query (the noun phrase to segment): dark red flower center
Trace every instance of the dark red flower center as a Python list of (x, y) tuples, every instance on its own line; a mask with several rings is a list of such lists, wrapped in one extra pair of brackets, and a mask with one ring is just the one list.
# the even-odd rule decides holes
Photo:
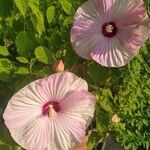
[(115, 36), (118, 30), (118, 29), (115, 23), (113, 22), (108, 22), (110, 23), (105, 23), (102, 27), (102, 34), (106, 37), (110, 37), (108, 38)]
[(60, 107), (59, 103), (55, 101), (47, 101), (49, 102), (45, 103), (42, 109), (42, 113), (44, 115), (42, 116), (49, 115), (50, 106), (52, 106), (55, 111), (55, 112), (59, 112), (61, 108)]

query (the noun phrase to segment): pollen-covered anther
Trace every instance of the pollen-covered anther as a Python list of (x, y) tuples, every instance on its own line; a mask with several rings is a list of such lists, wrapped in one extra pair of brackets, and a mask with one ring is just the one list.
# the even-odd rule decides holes
[(56, 119), (57, 115), (57, 113), (53, 107), (53, 105), (49, 105), (49, 110), (48, 114), (49, 118), (53, 120), (54, 119)]
[(105, 29), (107, 31), (105, 32), (112, 33), (114, 28), (113, 25), (109, 24), (108, 24)]
[(118, 29), (115, 23), (113, 22), (109, 22), (104, 24), (103, 23), (102, 30), (102, 34), (106, 37), (110, 38), (116, 35), (118, 30)]

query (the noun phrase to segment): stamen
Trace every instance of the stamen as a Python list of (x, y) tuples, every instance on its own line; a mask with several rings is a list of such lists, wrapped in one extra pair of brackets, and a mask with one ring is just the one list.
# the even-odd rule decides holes
[(111, 24), (108, 24), (105, 29), (107, 31), (105, 32), (112, 33), (114, 28), (113, 27)]
[(118, 29), (115, 23), (113, 22), (108, 22), (110, 23), (105, 23), (102, 27), (102, 33), (104, 36), (109, 38), (115, 36), (118, 30)]
[(51, 118), (53, 118), (57, 117), (57, 112), (59, 112), (61, 108), (60, 107), (59, 103), (56, 101), (48, 101), (47, 104), (46, 102), (42, 108), (42, 115), (45, 116), (47, 115), (48, 116)]
[(53, 119), (52, 120), (56, 119), (57, 115), (57, 113), (53, 107), (53, 105), (49, 105), (49, 110), (48, 114), (49, 118)]

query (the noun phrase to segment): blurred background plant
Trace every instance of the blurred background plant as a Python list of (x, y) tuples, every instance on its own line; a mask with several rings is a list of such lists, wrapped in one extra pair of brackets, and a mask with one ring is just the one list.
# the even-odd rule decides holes
[[(97, 144), (103, 143), (108, 135), (111, 134), (115, 139), (121, 143), (125, 150), (150, 150), (150, 108), (150, 40), (145, 44), (140, 51), (139, 55), (130, 62), (127, 66), (117, 69), (112, 69), (103, 67), (91, 61), (87, 61), (77, 56), (72, 48), (70, 40), (70, 31), (72, 24), (75, 11), (85, 0), (22, 0), (0, 0), (0, 150), (17, 150), (21, 149), (12, 139), (1, 118), (2, 112), (13, 94), (28, 83), (36, 79), (47, 76), (53, 73), (53, 65), (60, 59), (65, 65), (65, 69), (71, 71), (85, 79), (88, 82), (90, 90), (97, 96), (97, 102), (95, 114), (95, 117), (92, 124), (89, 129), (92, 130), (87, 145), (87, 149), (99, 149)], [(150, 11), (150, 0), (145, 0), (147, 8)]]

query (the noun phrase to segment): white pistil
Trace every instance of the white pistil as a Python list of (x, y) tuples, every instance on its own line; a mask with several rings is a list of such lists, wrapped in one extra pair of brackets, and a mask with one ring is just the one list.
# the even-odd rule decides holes
[(105, 29), (107, 31), (105, 32), (112, 33), (114, 28), (113, 25), (109, 24), (108, 24)]
[(53, 120), (56, 119), (57, 115), (57, 112), (54, 110), (53, 105), (49, 105), (49, 115), (48, 113), (49, 117), (50, 118)]

